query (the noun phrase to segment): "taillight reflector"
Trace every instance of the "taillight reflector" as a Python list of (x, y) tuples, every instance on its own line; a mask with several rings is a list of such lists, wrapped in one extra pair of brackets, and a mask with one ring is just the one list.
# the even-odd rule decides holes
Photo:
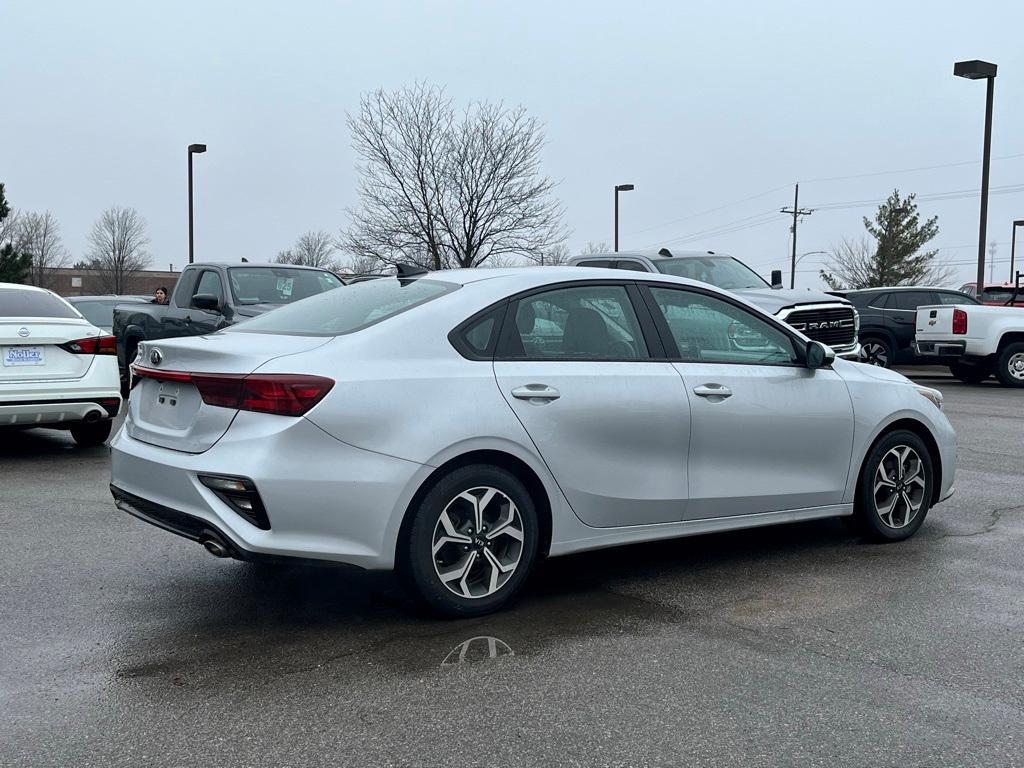
[(968, 319), (967, 312), (961, 309), (954, 308), (953, 312), (952, 329), (952, 334), (964, 335), (967, 333)]
[(302, 416), (319, 402), (333, 387), (334, 381), (326, 377), (298, 374), (228, 374), (196, 373), (176, 371), (163, 371), (135, 365), (132, 369), (136, 378), (151, 378), (159, 381), (188, 382), (196, 386), (204, 403), (215, 406), (288, 416)]
[(116, 341), (116, 337), (111, 335), (103, 335), (83, 338), (70, 341), (60, 345), (61, 348), (73, 354), (116, 355), (117, 351)]

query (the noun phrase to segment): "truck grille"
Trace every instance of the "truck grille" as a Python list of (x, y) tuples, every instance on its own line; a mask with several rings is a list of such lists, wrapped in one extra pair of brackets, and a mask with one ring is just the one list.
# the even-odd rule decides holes
[(794, 309), (780, 315), (781, 319), (795, 329), (812, 339), (834, 347), (853, 345), (856, 341), (855, 309), (846, 305), (845, 307), (811, 307)]

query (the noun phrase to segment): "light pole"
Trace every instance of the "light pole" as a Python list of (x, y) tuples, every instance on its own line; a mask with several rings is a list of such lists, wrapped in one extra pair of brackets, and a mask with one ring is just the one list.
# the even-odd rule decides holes
[(619, 193), (624, 192), (631, 191), (635, 188), (633, 184), (619, 184), (614, 187), (614, 252), (618, 252), (619, 238)]
[(206, 144), (192, 144), (188, 146), (188, 238), (189, 236), (188, 252), (189, 264), (193, 263), (194, 258), (193, 189), (193, 163), (192, 158), (193, 154), (205, 153), (208, 150)]
[(991, 143), (991, 134), (994, 88), (994, 82), (998, 65), (978, 60), (955, 62), (953, 75), (973, 80), (982, 79), (987, 80), (981, 197), (976, 295), (981, 297), (984, 291), (985, 241), (986, 237)]
[(1015, 282), (1015, 275), (1014, 271), (1015, 267), (1015, 249), (1016, 231), (1018, 227), (1024, 227), (1024, 219), (1013, 221), (1013, 225), (1011, 239), (1010, 280), (1011, 284)]

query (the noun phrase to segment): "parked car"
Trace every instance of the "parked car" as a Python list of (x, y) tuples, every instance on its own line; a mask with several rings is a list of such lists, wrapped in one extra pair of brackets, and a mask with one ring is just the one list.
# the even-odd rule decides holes
[(131, 304), (150, 303), (151, 297), (137, 296), (99, 295), (97, 296), (89, 296), (67, 297), (67, 301), (91, 323), (108, 334), (112, 334), (113, 324), (113, 312), (115, 307), (120, 304)]
[(126, 423), (112, 443), (112, 493), (120, 510), (202, 544), (214, 555), (253, 559), (275, 556), (335, 561), (369, 569), (399, 569), (417, 595), (442, 613), (465, 617), (495, 610), (517, 593), (538, 558), (619, 544), (834, 516), (848, 516), (880, 542), (906, 539), (920, 527), (929, 508), (953, 492), (956, 435), (942, 411), (942, 395), (891, 371), (836, 359), (833, 352), (731, 292), (666, 275), (555, 268), (456, 270), (367, 281), (259, 316), (204, 338), (142, 342)]
[(113, 332), (117, 339), (118, 357), (123, 382), (127, 382), (129, 365), (135, 357), (140, 341), (207, 334), (267, 311), (341, 286), (343, 281), (326, 269), (288, 265), (246, 263), (242, 264), (204, 263), (189, 265), (183, 270), (167, 305), (149, 303), (138, 306), (123, 306), (114, 309)]
[[(1008, 282), (1000, 284), (986, 284), (983, 290), (983, 294), (980, 298), (982, 303), (988, 305), (1024, 307), (1024, 290), (1015, 292), (1014, 284)], [(976, 282), (969, 282), (960, 287), (959, 291), (973, 298), (977, 298)]]
[(0, 427), (19, 429), (38, 427), (69, 430), (79, 445), (100, 445), (108, 438), (113, 420), (121, 406), (116, 358), (115, 339), (88, 321), (68, 302), (51, 291), (18, 284), (0, 283), (0, 419)]
[(828, 292), (852, 302), (857, 309), (860, 319), (859, 339), (861, 346), (861, 361), (882, 367), (889, 367), (896, 364), (911, 364), (930, 365), (942, 363), (939, 358), (919, 356), (914, 346), (916, 311), (918, 306), (940, 304), (948, 305), (965, 304), (977, 305), (981, 302), (953, 289), (921, 287), (890, 287)]
[(817, 291), (784, 289), (781, 285), (781, 273), (775, 274), (772, 286), (742, 262), (731, 256), (710, 251), (672, 251), (663, 247), (657, 251), (639, 251), (581, 255), (568, 260), (574, 266), (597, 267), (665, 274), (697, 280), (732, 292), (752, 302), (770, 314), (811, 338), (830, 346), (840, 358), (855, 360), (859, 358), (858, 329), (858, 314), (852, 304), (844, 299)]
[(1014, 307), (960, 305), (962, 306), (920, 306), (916, 312), (915, 345), (919, 354), (939, 357), (948, 361), (953, 375), (967, 383), (979, 383), (994, 374), (1003, 385), (1011, 387), (1024, 387), (1024, 315)]

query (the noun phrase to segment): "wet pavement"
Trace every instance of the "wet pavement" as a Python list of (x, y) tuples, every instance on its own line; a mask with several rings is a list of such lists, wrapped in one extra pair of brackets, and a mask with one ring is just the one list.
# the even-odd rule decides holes
[(961, 444), (956, 496), (933, 510), (917, 537), (901, 545), (862, 544), (835, 520), (635, 546), (552, 560), (542, 566), (517, 604), (494, 617), (442, 622), (417, 612), (392, 577), (316, 567), (254, 565), (213, 559), (198, 546), (115, 511), (109, 497), (107, 449), (79, 449), (62, 433), (39, 431), (1, 437), (0, 483), (0, 766), (629, 765), (1024, 766), (1024, 395), (994, 386), (971, 387), (926, 374), (921, 381), (942, 389)]

